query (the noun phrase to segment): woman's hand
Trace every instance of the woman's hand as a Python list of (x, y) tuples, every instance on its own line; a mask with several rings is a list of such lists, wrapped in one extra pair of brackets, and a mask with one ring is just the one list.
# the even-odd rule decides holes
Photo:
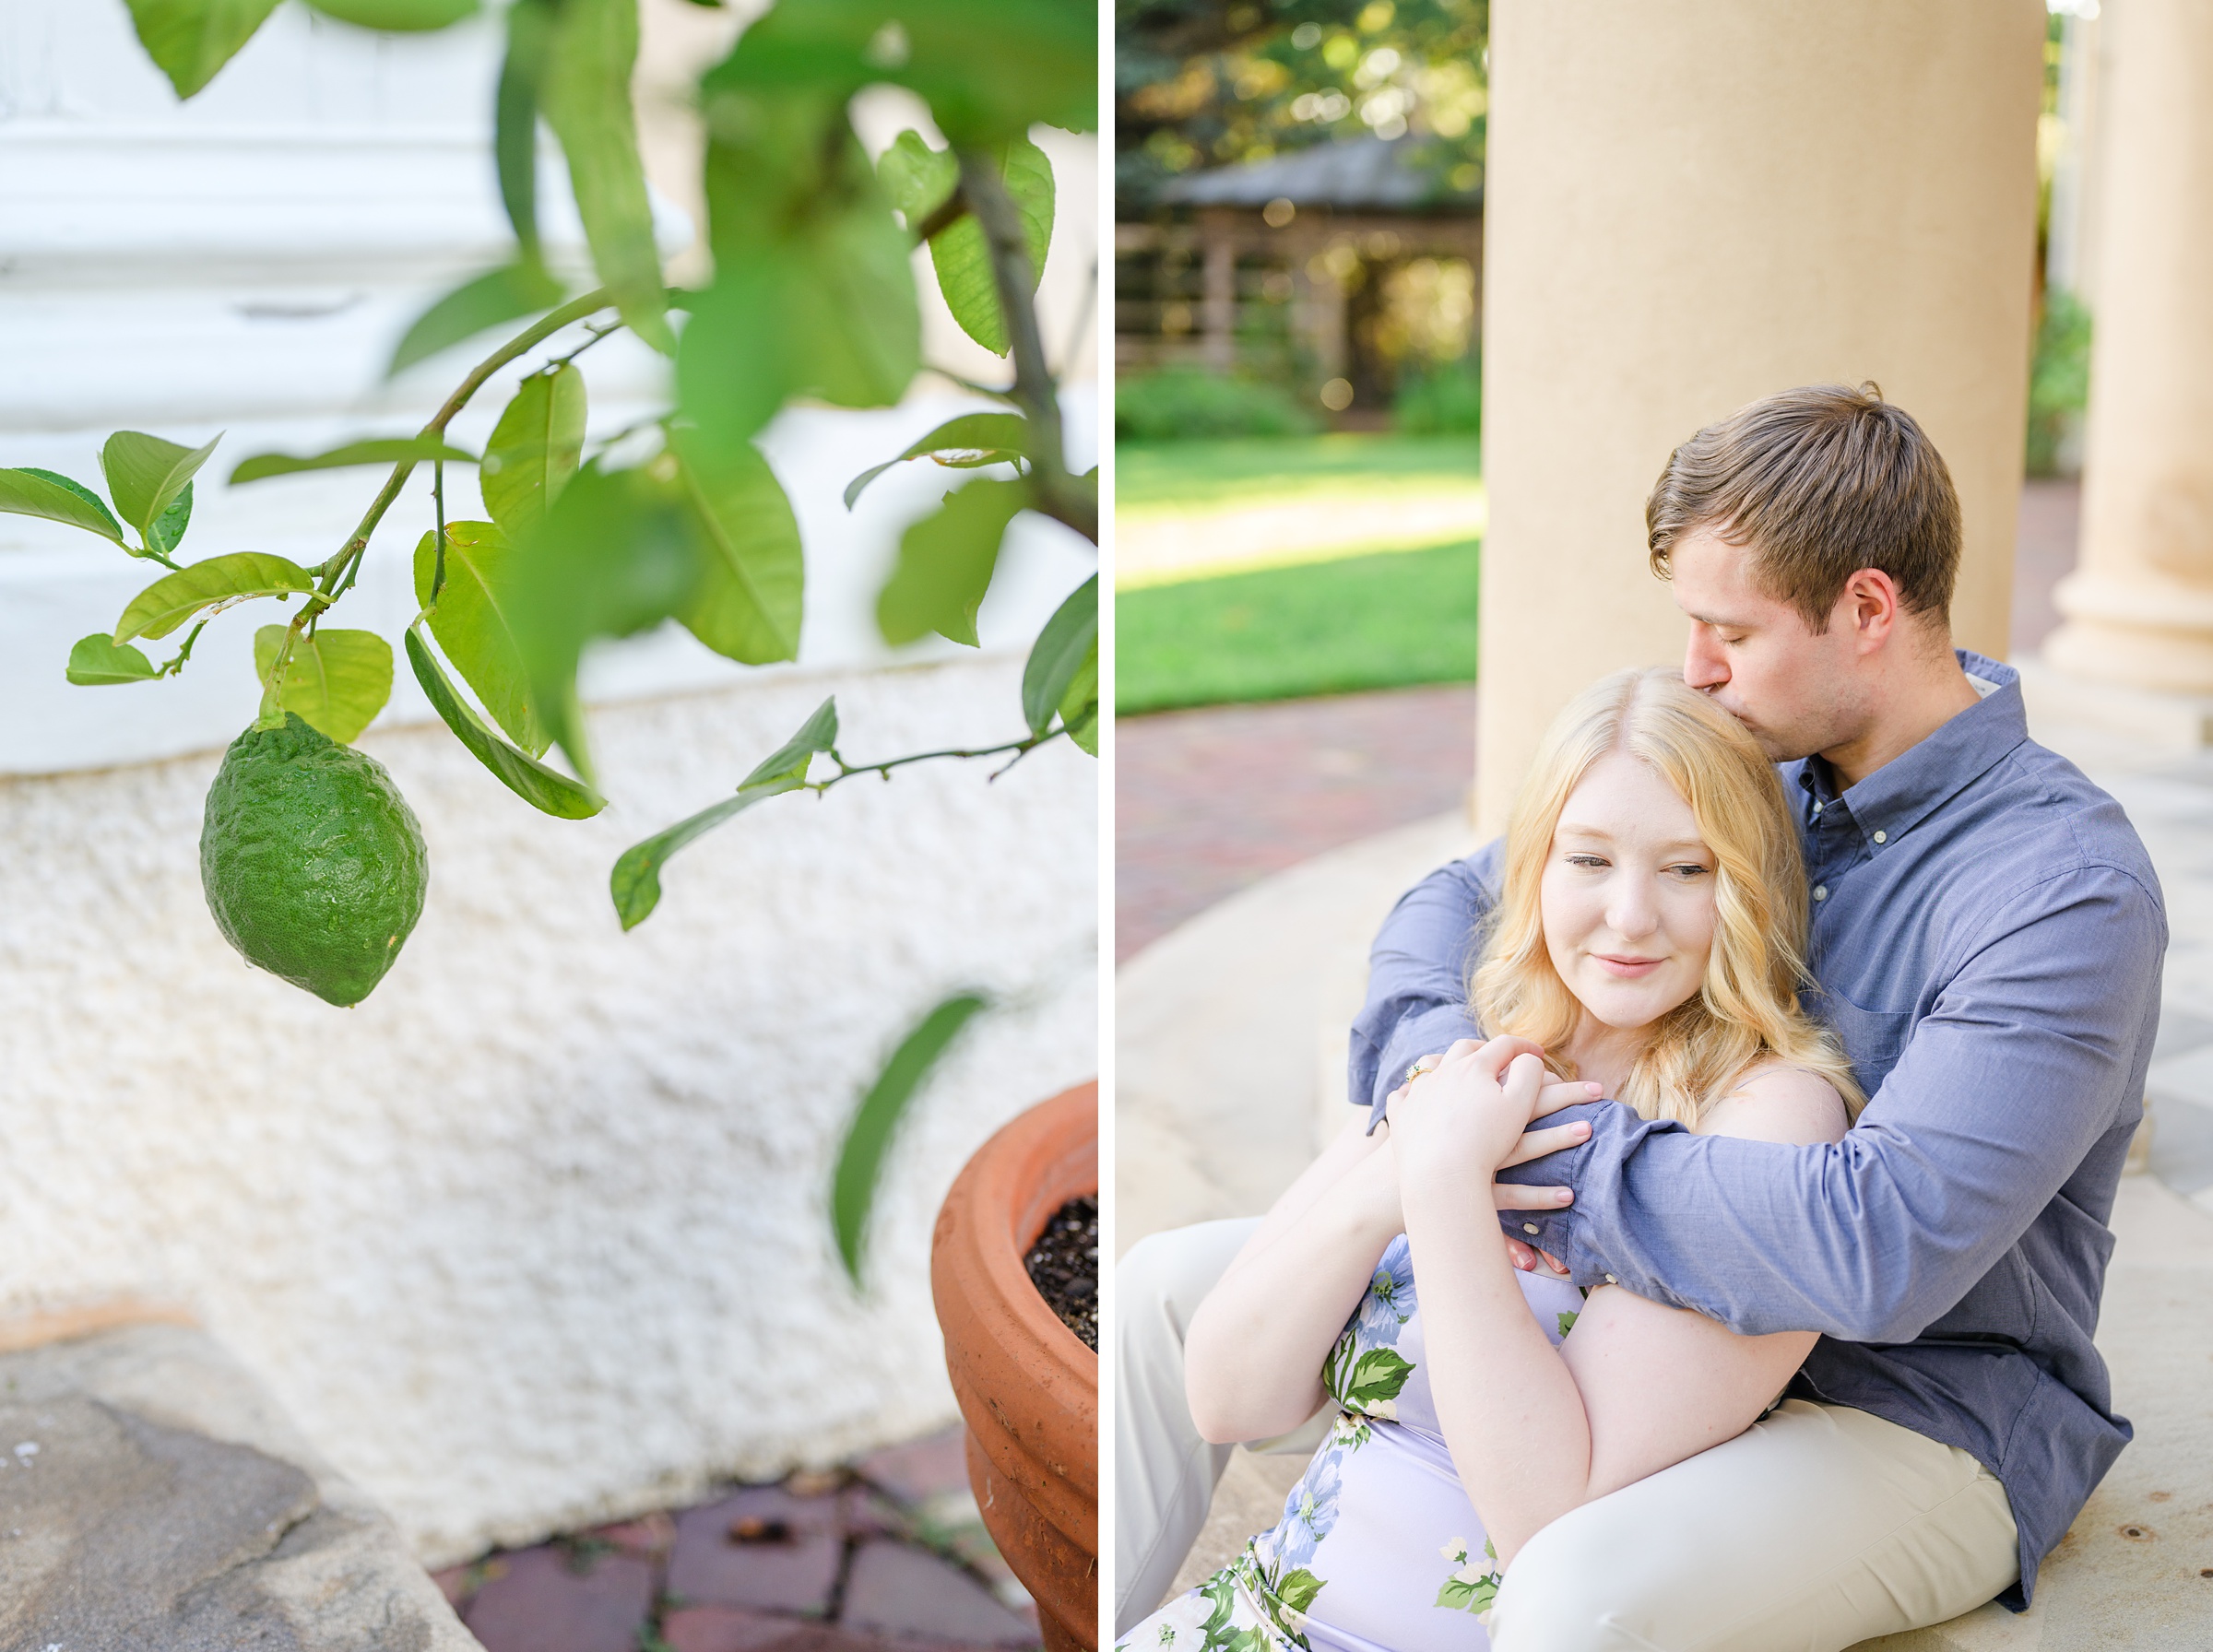
[[(1536, 1156), (1526, 1138), (1532, 1118), (1598, 1096), (1596, 1085), (1554, 1080), (1543, 1062), (1541, 1049), (1525, 1039), (1500, 1037), (1483, 1043), (1462, 1041), (1391, 1098), (1388, 1110), (1400, 1172), (1407, 1184), (1435, 1178), (1463, 1186), (1471, 1181), (1488, 1182), (1498, 1168)], [(1556, 1146), (1570, 1145), (1588, 1134), (1580, 1126), (1568, 1126)]]

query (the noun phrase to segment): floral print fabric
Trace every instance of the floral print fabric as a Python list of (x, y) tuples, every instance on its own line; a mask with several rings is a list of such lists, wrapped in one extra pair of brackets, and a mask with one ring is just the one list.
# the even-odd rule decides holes
[[(1117, 1642), (1117, 1652), (1480, 1652), (1489, 1645), (1485, 1623), (1498, 1581), (1495, 1553), (1455, 1473), (1438, 1426), (1423, 1363), (1425, 1355), (1409, 1245), (1402, 1234), (1384, 1252), (1367, 1291), (1324, 1363), (1322, 1385), (1339, 1412), (1331, 1434), (1288, 1496), (1278, 1525), (1250, 1540), (1240, 1556), (1200, 1587), (1170, 1601)], [(1580, 1291), (1562, 1279), (1518, 1275), (1533, 1314), (1556, 1346), (1582, 1305)]]

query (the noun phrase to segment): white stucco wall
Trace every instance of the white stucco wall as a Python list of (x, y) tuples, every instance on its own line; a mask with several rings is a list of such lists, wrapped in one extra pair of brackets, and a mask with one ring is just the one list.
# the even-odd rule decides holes
[[(341, 1012), (243, 964), (208, 922), (198, 884), (195, 837), (216, 753), (68, 777), (0, 782), (0, 1302), (17, 1309), (136, 1295), (183, 1302), (269, 1383), (319, 1447), (385, 1503), (432, 1561), (655, 1503), (719, 1470), (763, 1474), (916, 1433), (953, 1415), (926, 1284), (929, 1220), (958, 1166), (992, 1127), (1095, 1068), (1095, 765), (1065, 745), (1040, 752), (990, 786), (975, 769), (929, 769), (767, 804), (672, 861), (660, 910), (625, 937), (606, 897), (606, 869), (627, 843), (714, 797), (835, 685), (857, 752), (998, 733), (1019, 665), (988, 661), (701, 693), (598, 710), (593, 723), (615, 807), (586, 823), (547, 820), (501, 789), (442, 728), (372, 733), (361, 745), (387, 765), (421, 818), (432, 864), (427, 911), (390, 976), (360, 1009)], [(891, 1162), (866, 1298), (844, 1284), (823, 1217), (829, 1166), (846, 1117), (895, 1037), (944, 993), (974, 983), (1017, 1000), (981, 1021), (931, 1085)]]
[[(867, 618), (900, 531), (953, 478), (925, 466), (885, 477), (851, 514), (836, 500), (843, 482), (959, 406), (921, 397), (896, 410), (787, 414), (762, 443), (793, 496), (809, 551), (810, 611), (799, 665), (747, 671), (672, 633), (605, 650), (586, 678), (609, 811), (586, 823), (541, 817), (500, 786), (428, 714), (403, 667), (391, 708), (360, 744), (388, 766), (422, 820), (432, 867), (427, 911), (393, 972), (364, 1006), (342, 1012), (244, 966), (207, 917), (195, 862), (202, 798), (224, 742), (252, 717), (251, 606), (211, 624), (181, 681), (88, 690), (60, 680), (70, 641), (107, 625), (153, 569), (52, 525), (0, 515), (0, 1316), (130, 1298), (184, 1304), (270, 1384), (318, 1447), (387, 1504), (432, 1563), (669, 1501), (723, 1473), (763, 1474), (917, 1433), (953, 1415), (926, 1286), (929, 1218), (960, 1163), (1006, 1117), (1096, 1069), (1096, 765), (1063, 743), (987, 785), (983, 765), (929, 767), (763, 806), (680, 856), (656, 915), (624, 937), (605, 892), (608, 867), (627, 844), (716, 798), (834, 691), (854, 757), (1012, 736), (1023, 643), (1094, 559), (1053, 524), (1018, 522), (976, 653), (942, 644), (891, 654)], [(503, 233), (481, 147), (489, 31), (384, 43), (285, 8), (206, 95), (180, 110), (129, 40), (121, 0), (0, 0), (0, 456), (96, 479), (97, 443), (115, 427), (226, 442), (204, 478), (185, 558), (257, 548), (315, 561), (340, 542), (379, 479), (368, 470), (221, 488), (238, 457), (418, 423), (464, 363), (435, 363), (385, 387), (373, 376), (393, 336), (432, 290), (496, 256)], [(865, 1295), (844, 1284), (823, 1215), (831, 1156), (856, 1100), (897, 1037), (946, 992), (978, 984), (1000, 996), (926, 1091), (891, 1161)], [(396, 635), (410, 610), (404, 568), (428, 502), (403, 500), (338, 618)], [(602, 431), (649, 407), (659, 366), (613, 341), (586, 359)], [(1080, 464), (1097, 439), (1086, 385), (1069, 398)], [(459, 433), (478, 439), (504, 399), (495, 386)]]

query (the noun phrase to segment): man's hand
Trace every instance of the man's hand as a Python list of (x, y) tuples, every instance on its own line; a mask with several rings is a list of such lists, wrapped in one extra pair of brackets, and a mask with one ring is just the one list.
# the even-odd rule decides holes
[[(1574, 1121), (1561, 1126), (1526, 1128), (1495, 1168), (1516, 1165), (1582, 1144), (1592, 1134), (1588, 1123)], [(1498, 1210), (1556, 1210), (1572, 1201), (1572, 1190), (1563, 1186), (1493, 1183), (1494, 1199)], [(1563, 1107), (1592, 1100), (1598, 1094), (1597, 1087), (1579, 1082), (1561, 1082), (1545, 1075), (1530, 1116), (1536, 1119)], [(1463, 1058), (1495, 1045), (1494, 1063), (1504, 1068), (1521, 1056), (1541, 1056), (1541, 1047), (1525, 1039), (1504, 1037), (1494, 1041), (1463, 1040), (1453, 1045), (1448, 1056)], [(1567, 1272), (1559, 1259), (1507, 1235), (1509, 1258), (1519, 1271), (1535, 1271), (1541, 1261), (1556, 1274)], [(1396, 1118), (1413, 1081), (1411, 1078), (1386, 1097), (1387, 1116)], [(1445, 1057), (1428, 1056), (1414, 1064), (1421, 1077), (1436, 1069)]]

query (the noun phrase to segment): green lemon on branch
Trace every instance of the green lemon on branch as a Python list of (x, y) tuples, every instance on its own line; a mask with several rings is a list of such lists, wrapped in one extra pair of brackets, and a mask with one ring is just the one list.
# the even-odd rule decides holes
[(281, 728), (251, 727), (231, 743), (207, 796), (200, 846), (203, 888), (219, 929), (247, 961), (337, 1006), (349, 1007), (366, 998), (391, 966), (422, 911), (428, 884), (427, 852), (417, 819), (385, 770), (369, 756), (331, 739), (290, 712)]

